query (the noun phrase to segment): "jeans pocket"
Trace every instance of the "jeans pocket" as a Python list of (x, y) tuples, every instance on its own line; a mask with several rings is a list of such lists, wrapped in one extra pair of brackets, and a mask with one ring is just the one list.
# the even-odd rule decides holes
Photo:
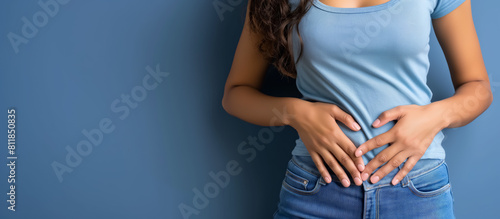
[(300, 195), (312, 195), (318, 192), (321, 186), (325, 184), (320, 175), (315, 174), (303, 168), (297, 164), (297, 161), (293, 158), (288, 162), (288, 166), (286, 170), (284, 179), (282, 183), (283, 188), (293, 193)]
[(451, 185), (449, 181), (449, 177), (447, 164), (443, 161), (440, 165), (420, 175), (410, 178), (408, 184), (408, 188), (416, 195), (420, 197), (431, 197), (436, 196), (442, 194), (451, 189)]

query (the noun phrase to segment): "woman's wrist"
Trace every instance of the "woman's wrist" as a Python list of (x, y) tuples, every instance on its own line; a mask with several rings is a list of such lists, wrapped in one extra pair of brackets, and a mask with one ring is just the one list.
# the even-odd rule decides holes
[(284, 117), (284, 123), (294, 128), (298, 128), (298, 126), (300, 123), (300, 118), (302, 118), (302, 113), (307, 112), (307, 108), (310, 106), (311, 102), (301, 99), (297, 98), (293, 98), (285, 104), (286, 112), (287, 112)]
[(433, 114), (437, 125), (437, 127), (440, 131), (444, 129), (449, 127), (452, 122), (452, 112), (449, 110), (451, 109), (447, 104), (446, 102), (441, 101), (437, 101), (427, 105), (427, 107), (430, 113)]

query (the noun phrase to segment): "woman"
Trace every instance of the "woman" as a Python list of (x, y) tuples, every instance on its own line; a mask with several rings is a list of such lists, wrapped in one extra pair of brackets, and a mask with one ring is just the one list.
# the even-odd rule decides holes
[[(299, 135), (289, 163), (280, 193), (280, 201), (274, 218), (453, 218), (453, 200), (444, 150), (441, 144), (443, 137), (442, 129), (464, 126), (484, 112), (491, 103), (493, 97), (472, 18), (470, 0), (273, 0), (253, 0), (248, 3), (245, 23), (226, 84), (222, 104), (228, 113), (248, 122), (259, 125), (289, 125), (296, 129)], [(452, 97), (430, 103), (432, 93), (426, 84), (429, 65), (428, 54), (431, 25), (446, 56), (456, 93)], [(269, 64), (273, 64), (282, 74), (296, 79), (297, 86), (303, 98), (274, 97), (263, 94), (259, 90), (265, 72)]]

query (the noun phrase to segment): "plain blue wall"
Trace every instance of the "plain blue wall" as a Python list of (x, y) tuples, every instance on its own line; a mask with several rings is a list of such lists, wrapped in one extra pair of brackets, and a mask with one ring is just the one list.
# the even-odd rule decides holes
[[(60, 0), (59, 9), (47, 17), (45, 24), (38, 1), (2, 1), (0, 8), (0, 109), (2, 119), (0, 133), (7, 133), (7, 108), (15, 107), (17, 119), (16, 212), (7, 211), (8, 176), (6, 134), (1, 134), (0, 164), (0, 218), (182, 218), (179, 208), (181, 204), (200, 209), (191, 218), (270, 218), (276, 207), (282, 177), (297, 135), (290, 126), (280, 130), (249, 124), (227, 114), (221, 107), (223, 88), (241, 31), (246, 1), (159, 1), (70, 1), (65, 4)], [(494, 186), (500, 179), (493, 154), (499, 154), (499, 102), (497, 98), (487, 112), (466, 127), (446, 131), (445, 145), (455, 200), (456, 213), (459, 218), (491, 218), (498, 212), (495, 205), (499, 193)], [(473, 12), (487, 67), (490, 74), (495, 95), (500, 95), (499, 56), (500, 47), (497, 9), (500, 3), (493, 1), (473, 1)], [(76, 150), (78, 144), (87, 139), (81, 131), (97, 129), (102, 119), (111, 122), (112, 131), (103, 134), (102, 142), (92, 147), (92, 151), (59, 180), (51, 166), (55, 162), (66, 164), (67, 149)], [(453, 91), (446, 64), (438, 44), (433, 37), (429, 82), (437, 99), (449, 97)], [(293, 80), (281, 81), (275, 70), (270, 68), (265, 88), (266, 93), (278, 96), (297, 96)], [(9, 40), (9, 32), (23, 37), (23, 16), (32, 21), (35, 16), (42, 27), (15, 50)], [(233, 173), (228, 184), (220, 188), (209, 174), (228, 169)], [(238, 152), (238, 144), (251, 144), (252, 138), (266, 147), (261, 151), (254, 150), (256, 156)], [(148, 76), (148, 66), (154, 71), (167, 72), (152, 90), (144, 90), (143, 80), (154, 83), (154, 78)], [(214, 197), (193, 203), (197, 189), (202, 191), (206, 186)], [(135, 95), (135, 106), (120, 102), (122, 95)], [(218, 14), (213, 3), (227, 5), (227, 11)]]

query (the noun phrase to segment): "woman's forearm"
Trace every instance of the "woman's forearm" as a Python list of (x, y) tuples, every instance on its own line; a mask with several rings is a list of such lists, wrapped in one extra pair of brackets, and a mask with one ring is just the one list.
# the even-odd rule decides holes
[(224, 96), (222, 102), (223, 107), (229, 114), (248, 122), (256, 125), (267, 126), (277, 126), (290, 125), (291, 120), (291, 116), (296, 108), (298, 106), (306, 101), (298, 98), (288, 97), (275, 97), (267, 95), (252, 87), (248, 86), (236, 86), (229, 89)]
[(443, 127), (441, 128), (454, 128), (464, 126), (471, 122), (487, 109), (490, 105), (492, 103), (493, 97), (490, 87), (489, 81), (471, 81), (459, 86), (453, 96), (430, 104), (440, 113), (442, 113)]

